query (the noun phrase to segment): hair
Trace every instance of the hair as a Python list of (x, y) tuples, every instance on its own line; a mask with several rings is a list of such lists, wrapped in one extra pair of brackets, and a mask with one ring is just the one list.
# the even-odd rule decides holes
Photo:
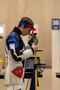
[(20, 19), (22, 20), (19, 21), (18, 27), (21, 27), (22, 24), (20, 23), (23, 22), (23, 25), (26, 25), (24, 26), (25, 28), (27, 24), (29, 24), (33, 26), (34, 25), (33, 21), (29, 18), (28, 17), (24, 17)]

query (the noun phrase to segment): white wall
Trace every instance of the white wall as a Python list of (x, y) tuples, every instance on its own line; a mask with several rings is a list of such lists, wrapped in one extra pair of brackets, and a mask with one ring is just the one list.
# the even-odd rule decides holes
[(60, 70), (60, 30), (52, 30), (52, 69), (53, 73), (59, 72)]

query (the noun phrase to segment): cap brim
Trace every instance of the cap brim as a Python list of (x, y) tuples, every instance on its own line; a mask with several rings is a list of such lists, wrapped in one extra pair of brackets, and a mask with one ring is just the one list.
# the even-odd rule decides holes
[(34, 32), (35, 31), (37, 30), (33, 27), (31, 28), (29, 27), (30, 30)]
[(30, 30), (34, 32), (35, 30), (36, 32), (36, 28), (35, 28), (31, 25), (28, 24), (27, 26)]
[(30, 30), (33, 31), (33, 32), (37, 30), (35, 28)]

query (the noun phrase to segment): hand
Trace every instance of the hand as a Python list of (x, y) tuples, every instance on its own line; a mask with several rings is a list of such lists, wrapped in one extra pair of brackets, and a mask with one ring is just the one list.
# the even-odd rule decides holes
[(36, 46), (35, 43), (33, 43), (32, 46), (33, 49), (36, 50), (38, 49), (38, 43)]

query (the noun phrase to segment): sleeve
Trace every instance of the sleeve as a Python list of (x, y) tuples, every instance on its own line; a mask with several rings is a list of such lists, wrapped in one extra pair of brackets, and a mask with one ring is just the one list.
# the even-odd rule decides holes
[(34, 52), (33, 48), (30, 48), (32, 47), (28, 44), (24, 47), (26, 48), (24, 52), (23, 53), (23, 58), (26, 59), (33, 56)]
[[(10, 44), (10, 48), (11, 54), (14, 60), (18, 62), (19, 61), (26, 60), (28, 58), (33, 56), (33, 50), (32, 52), (31, 48), (29, 48), (25, 50), (22, 52), (16, 52), (15, 45), (14, 44)], [(19, 50), (18, 49), (18, 51), (19, 51)]]
[(20, 53), (18, 48), (19, 46), (17, 36), (16, 37), (15, 33), (11, 33), (6, 40), (6, 45), (8, 49), (9, 51), (10, 49), (11, 54), (13, 59), (17, 62), (22, 60), (22, 57), (23, 53), (21, 51)]
[(18, 47), (18, 45), (15, 34), (14, 32), (13, 32), (9, 34), (6, 40), (6, 45), (8, 49), (9, 50), (10, 50), (10, 46), (9, 45), (14, 43), (16, 48)]
[(24, 51), (23, 54), (23, 58), (26, 59), (33, 56), (33, 53), (31, 49), (28, 49)]
[[(10, 47), (10, 51), (13, 58), (16, 62), (22, 61), (23, 59), (23, 53), (18, 52), (17, 54), (15, 47), (15, 44), (11, 44), (9, 45)], [(18, 55), (18, 53), (19, 53), (19, 54)]]

